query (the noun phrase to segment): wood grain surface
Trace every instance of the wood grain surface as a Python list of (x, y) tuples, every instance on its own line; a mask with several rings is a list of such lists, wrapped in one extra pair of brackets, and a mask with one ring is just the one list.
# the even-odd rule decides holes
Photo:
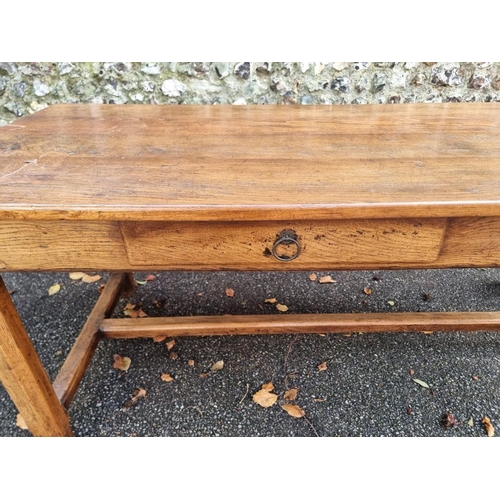
[(68, 415), (59, 401), (30, 339), (27, 334), (1, 277), (0, 278), (0, 380), (23, 417), (30, 431), (36, 436), (72, 436), (72, 431), (69, 424)]
[[(482, 267), (500, 267), (500, 217), (463, 217), (446, 219), (400, 219), (309, 221), (270, 221), (229, 223), (173, 222), (131, 222), (121, 223), (109, 221), (0, 221), (0, 271), (78, 271), (205, 270), (335, 270)], [(278, 233), (285, 228), (295, 229), (303, 249), (299, 257), (289, 262), (277, 261), (269, 252)], [(422, 223), (415, 234), (407, 230), (418, 220)]]
[(35, 219), (214, 221), (231, 220), (281, 220), (357, 218), (500, 216), (500, 103), (429, 104), (318, 106), (215, 106), (87, 105), (70, 104), (53, 106), (0, 128), (0, 219)]
[(101, 325), (102, 334), (106, 338), (127, 338), (154, 337), (163, 335), (174, 336), (230, 335), (260, 334), (321, 333), (372, 332), (382, 332), (397, 331), (401, 332), (424, 331), (455, 331), (500, 330), (500, 312), (434, 312), (426, 313), (381, 313), (309, 314), (222, 316), (170, 317), (148, 318), (118, 318), (104, 319)]

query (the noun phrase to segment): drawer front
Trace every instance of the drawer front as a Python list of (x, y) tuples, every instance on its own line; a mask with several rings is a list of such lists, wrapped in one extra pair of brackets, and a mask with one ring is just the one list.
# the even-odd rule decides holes
[(282, 222), (268, 221), (214, 223), (208, 222), (183, 223), (171, 222), (124, 222), (120, 223), (129, 263), (133, 266), (161, 266), (166, 269), (238, 269), (243, 270), (318, 269), (346, 268), (353, 265), (357, 267), (385, 267), (398, 263), (433, 263), (438, 257), (446, 226), (446, 219), (435, 218), (431, 219), (388, 219)]

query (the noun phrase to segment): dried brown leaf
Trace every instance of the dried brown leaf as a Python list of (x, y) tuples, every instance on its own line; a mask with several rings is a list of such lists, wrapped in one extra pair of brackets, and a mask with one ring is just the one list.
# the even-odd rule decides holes
[(266, 300), (265, 298), (265, 303), (271, 303), (273, 304), (277, 302), (277, 299), (275, 298), (267, 298)]
[(253, 395), (253, 401), (263, 407), (269, 407), (276, 403), (278, 399), (278, 395), (272, 393), (266, 389), (262, 389), (258, 391)]
[(167, 337), (167, 335), (163, 335), (161, 336), (157, 336), (153, 337), (154, 342), (163, 342)]
[(199, 376), (201, 378), (205, 378), (209, 375), (206, 373), (200, 373)]
[(69, 278), (73, 280), (79, 280), (83, 278), (83, 276), (87, 273), (81, 272), (72, 272), (70, 273), (69, 274)]
[(124, 311), (124, 315), (132, 318), (147, 317), (148, 315), (141, 308), (136, 310), (134, 309), (125, 309)]
[(320, 278), (319, 279), (319, 283), (323, 283), (321, 284), (328, 283), (336, 283), (337, 281), (338, 280), (334, 280), (331, 276), (325, 276)]
[(225, 292), (226, 296), (231, 297), (233, 297), (235, 294), (234, 290), (231, 288), (226, 288)]
[(165, 382), (172, 382), (174, 379), (171, 375), (167, 373), (163, 373), (161, 376), (161, 380)]
[(172, 339), (172, 340), (166, 343), (166, 346), (169, 352), (172, 348), (173, 348), (176, 343), (175, 339)]
[(136, 305), (131, 303), (127, 303), (125, 307), (124, 306), (124, 311), (128, 310), (132, 310), (135, 309)]
[(88, 283), (93, 283), (100, 280), (102, 276), (98, 275), (92, 275), (84, 274), (84, 275), (81, 279), (83, 282)]
[(459, 424), (455, 418), (450, 412), (445, 412), (447, 413), (443, 414), (440, 420), (441, 425), (445, 428), (448, 428), (455, 427)]
[(326, 361), (318, 365), (318, 367), (317, 367), (319, 371), (323, 371), (327, 370), (327, 363)]
[(24, 430), (29, 430), (29, 429), (24, 419), (20, 413), (18, 413), (16, 417), (16, 426)]
[(113, 368), (118, 369), (124, 371), (128, 371), (129, 368), (131, 364), (131, 359), (128, 357), (122, 357), (121, 355), (115, 354), (114, 357), (114, 361)]
[(309, 275), (309, 280), (314, 281), (318, 280), (317, 279), (317, 274), (313, 273)]
[(276, 308), (281, 312), (285, 312), (288, 311), (288, 307), (285, 305), (281, 304), (277, 303), (279, 304), (276, 304)]
[(212, 370), (210, 371), (216, 371), (221, 370), (224, 366), (224, 362), (225, 361), (221, 360), (212, 365), (210, 369)]
[(305, 412), (298, 405), (290, 404), (286, 404), (281, 406), (283, 410), (284, 410), (291, 416), (295, 418), (301, 418), (305, 416)]
[(178, 359), (178, 353), (174, 351), (171, 351), (169, 355), (169, 358), (173, 360)]
[(372, 289), (368, 287), (365, 287), (363, 290), (363, 292), (367, 295), (371, 295), (372, 293)]
[(163, 299), (154, 299), (153, 302), (156, 308), (160, 309), (161, 308), (164, 306), (165, 300)]
[(133, 391), (132, 398), (124, 404), (124, 407), (127, 408), (131, 407), (136, 401), (140, 398), (146, 397), (146, 391), (144, 388), (140, 388)]
[(55, 294), (59, 292), (61, 288), (60, 284), (55, 284), (51, 286), (50, 286), (48, 290), (48, 295), (50, 296)]
[(274, 390), (274, 385), (270, 382), (262, 385), (262, 390), (268, 391), (269, 392), (273, 390)]
[(472, 378), (473, 380), (478, 381), (479, 379), (479, 377), (477, 375), (473, 375)]
[(288, 401), (292, 401), (296, 399), (298, 392), (299, 391), (295, 388), (294, 388), (287, 390), (284, 395), (284, 399)]
[(196, 366), (195, 365), (195, 361), (191, 359), (189, 360), (188, 361), (188, 365), (192, 367)]
[(493, 437), (495, 434), (495, 430), (489, 418), (488, 417), (484, 417), (482, 420), (483, 425), (484, 423), (485, 430), (488, 436), (489, 437)]

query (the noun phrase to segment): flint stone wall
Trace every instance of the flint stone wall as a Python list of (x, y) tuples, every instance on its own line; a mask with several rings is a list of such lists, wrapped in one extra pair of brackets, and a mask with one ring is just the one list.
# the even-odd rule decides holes
[(38, 63), (4, 62), (0, 64), (0, 125), (5, 125), (24, 115), (29, 114), (55, 103), (233, 104), (350, 104), (383, 103), (500, 101), (500, 63), (443, 62), (384, 62), (380, 63), (358, 62), (188, 62), (158, 62), (140, 63), (118, 62), (88, 63), (64, 62)]

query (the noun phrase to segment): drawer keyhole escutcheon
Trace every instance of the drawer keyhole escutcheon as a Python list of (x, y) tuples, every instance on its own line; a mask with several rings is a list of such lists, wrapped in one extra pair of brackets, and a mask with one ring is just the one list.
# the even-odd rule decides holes
[(295, 231), (291, 230), (283, 230), (278, 236), (272, 247), (272, 253), (274, 257), (278, 260), (283, 261), (292, 261), (300, 255), (301, 251), (301, 246), (299, 242)]

